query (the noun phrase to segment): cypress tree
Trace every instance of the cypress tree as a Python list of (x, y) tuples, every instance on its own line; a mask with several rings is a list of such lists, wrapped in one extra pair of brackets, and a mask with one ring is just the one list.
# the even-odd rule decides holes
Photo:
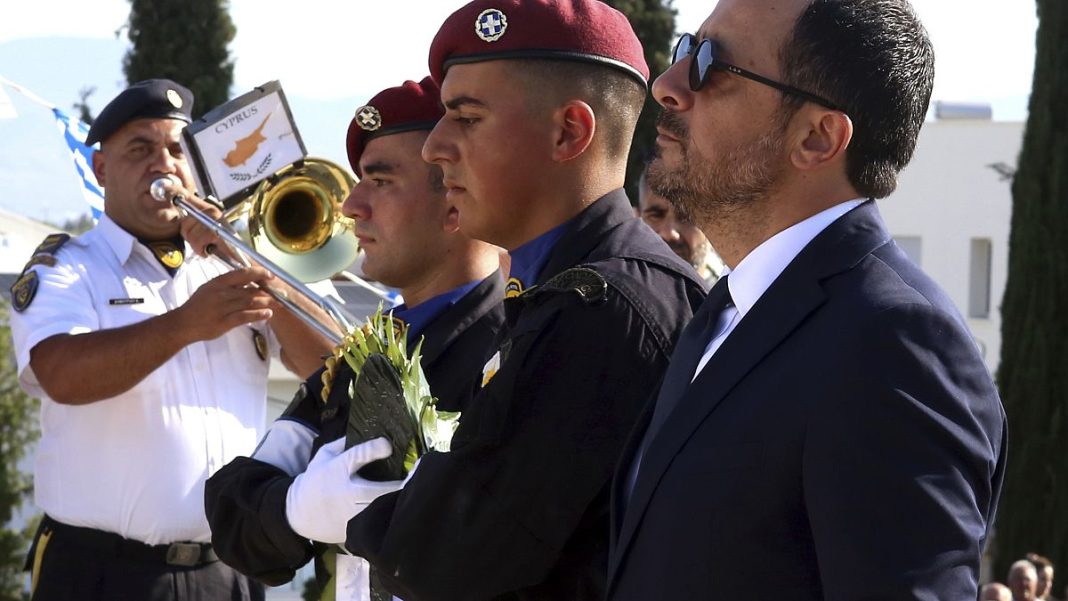
[[(609, 4), (626, 15), (643, 46), (646, 61), (650, 70), (650, 85), (670, 64), (670, 55), (675, 39), (675, 21), (676, 11), (673, 7), (673, 0), (604, 0)], [(632, 201), (636, 203), (638, 198), (638, 182), (645, 160), (654, 152), (656, 133), (655, 124), (660, 108), (650, 94), (646, 100), (631, 146), (626, 177), (626, 190)]]
[[(1009, 271), (1002, 306), (1002, 349), (998, 380), (1009, 423), (1009, 449), (1005, 485), (996, 523), (996, 578), (1005, 579), (1010, 564), (1032, 550), (1051, 558), (1061, 582), (1068, 573), (1068, 532), (1062, 519), (1068, 514), (1068, 456), (1065, 452), (1068, 421), (1065, 410), (1068, 405), (1068, 248), (1062, 228), (1068, 224), (1068, 91), (1068, 4), (1061, 0), (1037, 0), (1038, 26), (1033, 87), (1019, 164), (1012, 186), (1013, 208), (1009, 246)], [(1061, 597), (1061, 592), (1055, 589), (1052, 596)]]
[(124, 59), (124, 73), (129, 83), (155, 78), (169, 78), (189, 88), (195, 95), (194, 118), (229, 100), (234, 64), (227, 47), (237, 32), (229, 14), (227, 0), (131, 0), (131, 9), (128, 24), (128, 36), (133, 46)]

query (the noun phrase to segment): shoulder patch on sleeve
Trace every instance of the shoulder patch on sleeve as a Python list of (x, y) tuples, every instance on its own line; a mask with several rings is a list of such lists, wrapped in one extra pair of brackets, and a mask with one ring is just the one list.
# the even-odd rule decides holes
[(588, 305), (598, 304), (606, 300), (607, 288), (607, 282), (601, 274), (589, 267), (574, 267), (557, 274), (541, 285), (528, 291), (533, 297), (543, 293), (564, 292), (572, 292), (578, 295), (583, 302)]
[(31, 303), (34, 298), (38, 288), (39, 280), (36, 271), (30, 271), (22, 274), (11, 287), (11, 291), (12, 307), (18, 312), (24, 311)]

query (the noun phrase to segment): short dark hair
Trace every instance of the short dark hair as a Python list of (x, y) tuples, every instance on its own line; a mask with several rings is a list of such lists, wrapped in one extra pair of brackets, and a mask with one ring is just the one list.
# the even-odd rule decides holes
[[(791, 34), (779, 52), (785, 83), (830, 99), (848, 115), (854, 123), (854, 135), (846, 153), (847, 175), (852, 185), (866, 197), (883, 198), (895, 190), (897, 173), (910, 161), (929, 106), (934, 76), (934, 52), (926, 31), (907, 0), (814, 0), (797, 20)], [(804, 101), (788, 96), (784, 103), (794, 112)]]
[(1026, 559), (1035, 566), (1037, 570), (1042, 570), (1053, 567), (1052, 561), (1045, 557), (1033, 552), (1025, 554)]
[(543, 59), (514, 59), (521, 64), (516, 71), (527, 84), (528, 97), (553, 102), (561, 102), (574, 98), (582, 99), (590, 105), (598, 119), (597, 136), (602, 134), (609, 157), (627, 159), (637, 121), (647, 96), (647, 88), (633, 76), (616, 68), (591, 62)]

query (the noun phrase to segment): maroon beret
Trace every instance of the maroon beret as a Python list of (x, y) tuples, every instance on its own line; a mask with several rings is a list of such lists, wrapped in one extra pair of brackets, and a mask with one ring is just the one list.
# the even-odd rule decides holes
[(429, 76), (420, 82), (406, 81), (400, 86), (386, 89), (375, 96), (365, 105), (357, 109), (348, 129), (346, 146), (350, 164), (355, 173), (359, 173), (359, 161), (367, 142), (378, 137), (410, 131), (433, 129), (444, 113), (440, 98), (440, 89)]
[(641, 44), (626, 17), (620, 12), (599, 0), (475, 0), (453, 13), (441, 27), (432, 42), (429, 61), (432, 77), (440, 85), (451, 65), (502, 59), (528, 58), (583, 61), (603, 64), (617, 68), (638, 79), (644, 84), (648, 82), (649, 72)]

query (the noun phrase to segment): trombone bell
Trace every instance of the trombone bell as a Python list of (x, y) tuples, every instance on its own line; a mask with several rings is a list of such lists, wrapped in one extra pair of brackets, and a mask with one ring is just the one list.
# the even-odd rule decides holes
[(341, 205), (355, 184), (354, 180), (345, 170), (326, 160), (313, 158), (287, 166), (259, 185), (248, 199), (235, 206), (228, 214), (230, 221), (238, 220), (237, 230), (245, 229), (242, 235), (254, 249), (300, 281), (309, 282), (327, 279), (352, 264), (358, 253), (353, 221), (341, 214)]

